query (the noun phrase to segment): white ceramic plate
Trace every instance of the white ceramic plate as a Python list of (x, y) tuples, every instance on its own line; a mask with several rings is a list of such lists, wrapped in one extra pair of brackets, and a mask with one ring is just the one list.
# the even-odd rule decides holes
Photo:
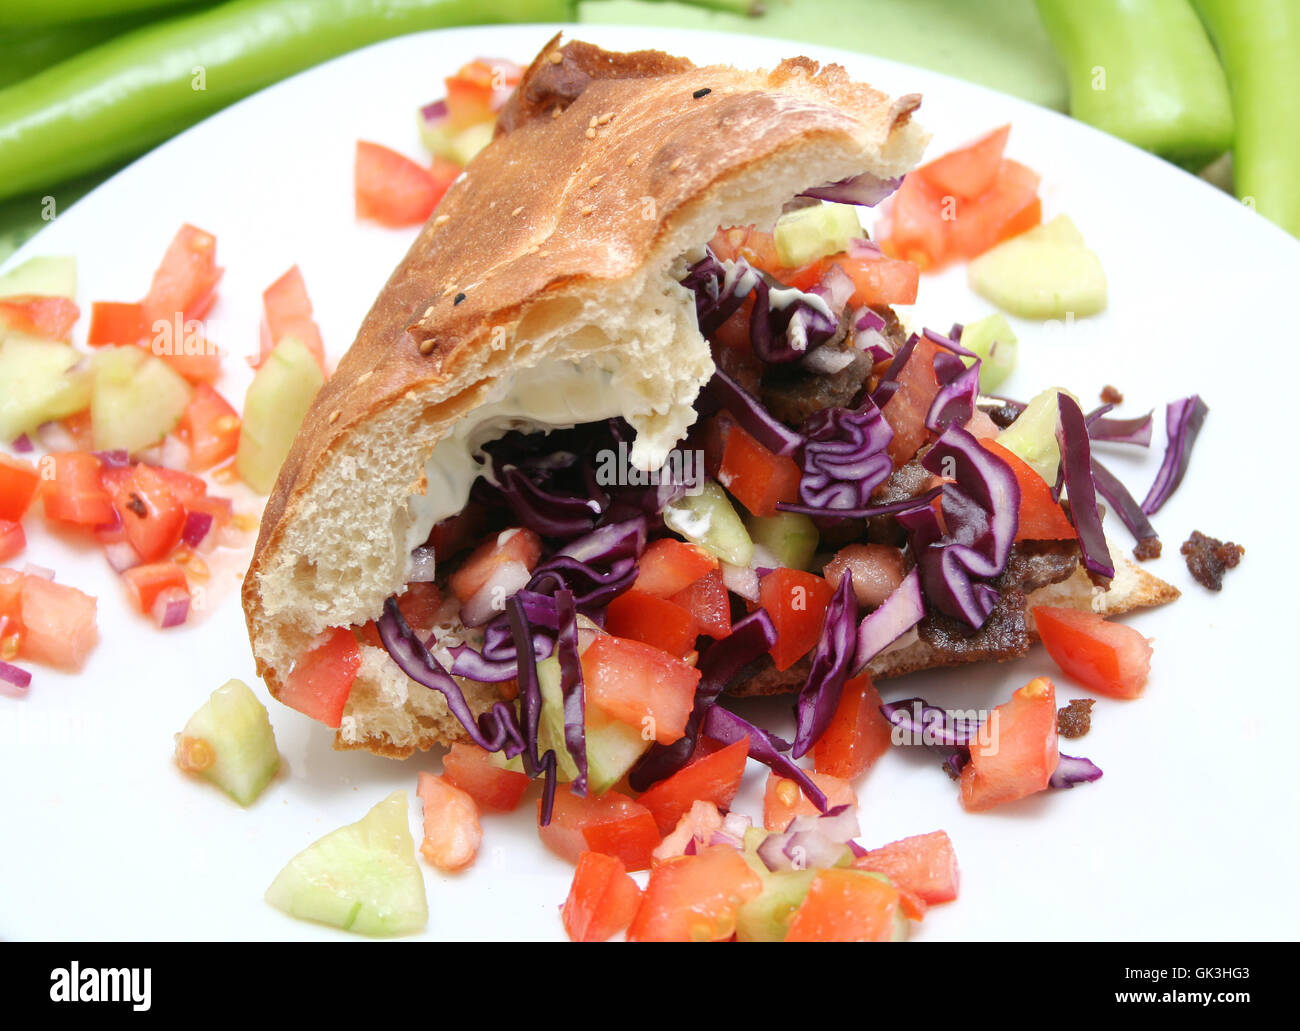
[[(1005, 393), (1024, 398), (1051, 384), (1069, 385), (1089, 406), (1107, 382), (1121, 388), (1132, 415), (1199, 391), (1211, 408), (1187, 481), (1157, 518), (1166, 556), (1149, 567), (1185, 591), (1178, 604), (1131, 618), (1157, 649), (1147, 694), (1138, 702), (1099, 701), (1090, 735), (1065, 747), (1102, 765), (1102, 781), (978, 815), (966, 815), (933, 756), (891, 752), (860, 783), (862, 840), (871, 845), (942, 827), (952, 835), (962, 869), (961, 899), (933, 910), (914, 935), (926, 939), (1197, 939), (1290, 937), (1297, 913), (1292, 700), (1296, 564), (1295, 306), (1300, 244), (1213, 188), (1144, 153), (1051, 112), (940, 75), (864, 56), (756, 39), (674, 31), (582, 28), (581, 35), (615, 50), (655, 46), (702, 61), (768, 66), (793, 50), (835, 61), (889, 93), (921, 92), (934, 155), (1010, 120), (1009, 154), (1041, 172), (1045, 218), (1068, 211), (1101, 258), (1111, 285), (1106, 314), (1069, 326), (1016, 323), (1023, 358)], [(332, 732), (271, 701), (270, 712), (287, 770), (248, 811), (171, 765), (172, 736), (212, 689), (234, 675), (256, 684), (237, 598), (217, 592), (209, 618), (195, 626), (160, 634), (127, 613), (122, 590), (96, 549), (49, 535), (34, 517), (27, 557), (100, 597), (101, 643), (84, 674), (70, 678), (38, 667), (27, 699), (0, 697), (0, 936), (15, 938), (151, 939), (343, 939), (342, 932), (290, 920), (261, 899), (283, 863), (323, 833), (356, 819), (394, 788), (408, 788), (417, 831), (416, 770), (439, 767), (432, 755), (401, 763), (331, 749)], [(352, 214), (352, 147), (362, 137), (419, 155), (414, 108), (441, 93), (441, 78), (477, 54), (529, 59), (554, 30), (539, 26), (469, 29), (413, 36), (368, 48), (294, 78), (232, 107), (147, 155), (60, 216), (13, 258), (72, 252), (80, 261), (79, 301), (138, 298), (174, 230), (186, 220), (216, 233), (225, 274), (212, 337), (238, 357), (256, 350), (261, 290), (295, 261), (301, 265), (329, 350), (337, 358), (415, 233), (357, 223)], [(480, 860), (459, 877), (425, 869), (431, 915), (425, 936), (448, 939), (557, 939), (571, 869), (539, 846), (527, 807), (512, 818), (487, 817)], [(997, 704), (1033, 675), (1055, 671), (1039, 648), (1022, 662), (885, 682), (885, 697), (920, 695), (961, 708)], [(1193, 528), (1245, 544), (1247, 556), (1216, 597), (1190, 581), (1177, 549)], [(958, 268), (924, 280), (912, 321), (941, 328), (988, 313)], [(1111, 462), (1141, 498), (1157, 467), (1165, 436), (1159, 428), (1152, 452)], [(740, 802), (755, 814), (765, 771), (752, 765)], [(249, 372), (232, 358), (221, 389), (238, 401)], [(1084, 694), (1057, 676), (1062, 700)]]

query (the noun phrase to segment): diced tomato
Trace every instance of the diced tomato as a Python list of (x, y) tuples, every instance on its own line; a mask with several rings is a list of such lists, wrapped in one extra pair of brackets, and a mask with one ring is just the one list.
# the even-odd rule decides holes
[(477, 807), (472, 797), (464, 791), (448, 783), (441, 777), (422, 770), (418, 776), (417, 794), (423, 803), (424, 835), (420, 851), (429, 863), (441, 870), (449, 872), (459, 870), (470, 864), (476, 856), (482, 837)]
[(1007, 124), (989, 133), (970, 144), (956, 149), (923, 166), (913, 173), (924, 178), (941, 193), (968, 199), (978, 198), (994, 186), (999, 172), (1011, 126)]
[(728, 435), (718, 477), (719, 482), (753, 514), (759, 516), (770, 516), (777, 512), (777, 502), (794, 502), (798, 500), (800, 468), (792, 458), (775, 454), (762, 445), (737, 423), (732, 426)]
[(1010, 701), (993, 709), (986, 725), (970, 746), (970, 760), (961, 773), (961, 802), (968, 811), (982, 811), (1003, 803), (1016, 800), (1045, 789), (1059, 762), (1056, 707), (1054, 686), (1048, 678), (1039, 677), (1016, 691)]
[(692, 855), (685, 855), (664, 861), (653, 868), (640, 906), (628, 931), (628, 941), (726, 941), (734, 935), (739, 907), (762, 892), (762, 880), (735, 849), (720, 845), (707, 847)]
[(803, 901), (791, 916), (785, 940), (797, 942), (886, 942), (891, 940), (900, 903), (898, 890), (887, 880), (858, 870), (835, 868), (818, 871)]
[(149, 291), (141, 304), (145, 334), (152, 334), (155, 323), (160, 320), (175, 324), (179, 314), (181, 323), (202, 319), (212, 305), (223, 270), (216, 265), (216, 238), (209, 233), (187, 224), (182, 226), (169, 245), (160, 265), (154, 274)]
[(765, 575), (760, 582), (760, 605), (771, 617), (777, 636), (770, 652), (777, 670), (786, 670), (811, 650), (818, 642), (826, 610), (833, 593), (826, 579), (801, 570), (779, 568)]
[(639, 796), (638, 802), (650, 810), (661, 833), (667, 835), (697, 800), (708, 801), (724, 812), (729, 808), (739, 788), (748, 759), (748, 739), (741, 739), (716, 751), (698, 758)]
[(750, 330), (754, 301), (752, 293), (711, 335), (710, 340), (714, 345), (733, 351), (748, 354), (752, 353)]
[(615, 636), (642, 642), (678, 657), (684, 657), (694, 649), (697, 636), (694, 620), (690, 612), (675, 603), (632, 588), (611, 601), (607, 610), (606, 629)]
[(981, 445), (1004, 460), (1013, 470), (1020, 487), (1019, 521), (1015, 541), (1030, 540), (1070, 540), (1076, 538), (1076, 533), (1060, 504), (1052, 499), (1051, 489), (1040, 474), (1009, 450), (991, 439), (983, 439)]
[(474, 596), (487, 582), (500, 565), (509, 562), (519, 562), (530, 571), (534, 569), (540, 559), (542, 547), (540, 537), (532, 530), (525, 528), (511, 528), (489, 537), (470, 555), (450, 577), (449, 585), (457, 598), (463, 602)]
[(670, 598), (693, 584), (702, 577), (718, 568), (718, 560), (700, 547), (672, 538), (666, 537), (650, 542), (638, 562), (638, 575), (634, 586), (637, 591), (663, 598)]
[(618, 858), (587, 850), (580, 855), (570, 891), (562, 909), (562, 917), (566, 933), (573, 942), (604, 942), (626, 928), (635, 916), (641, 900), (641, 890)]
[(654, 861), (659, 862), (686, 854), (690, 845), (691, 850), (712, 842), (714, 835), (723, 830), (724, 816), (712, 802), (697, 799), (680, 818), (673, 829), (667, 833), (653, 854)]
[(587, 701), (613, 719), (651, 731), (660, 744), (670, 744), (683, 736), (701, 674), (698, 669), (659, 649), (642, 643), (608, 635), (599, 635), (588, 647), (581, 659)]
[(190, 452), (187, 467), (191, 472), (203, 472), (229, 459), (237, 451), (240, 429), (240, 419), (234, 408), (216, 391), (206, 383), (200, 383), (196, 387), (177, 428), (177, 436), (188, 445)]
[(863, 672), (845, 684), (832, 720), (813, 748), (814, 764), (817, 771), (851, 781), (867, 771), (890, 747), (892, 726), (880, 711), (882, 702), (868, 672)]
[(20, 521), (30, 506), (36, 494), (40, 481), (39, 474), (35, 466), (26, 461), (0, 454), (0, 520)]
[[(769, 774), (764, 793), (764, 828), (771, 831), (784, 831), (797, 815), (817, 815), (820, 810), (804, 795), (797, 781), (784, 778), (773, 772)], [(827, 798), (829, 809), (843, 805), (857, 806), (856, 792), (848, 781), (830, 774), (811, 771), (807, 774)]]
[(680, 592), (672, 596), (670, 600), (690, 613), (694, 624), (696, 635), (702, 634), (718, 640), (729, 635), (732, 629), (729, 593), (718, 570), (714, 569)]
[(1037, 193), (1040, 177), (1025, 166), (1000, 156), (1005, 142), (1005, 127), (966, 147), (944, 156), (910, 174), (884, 209), (880, 235), (882, 248), (891, 255), (913, 261), (923, 269), (940, 266), (950, 260), (974, 258), (999, 242), (1035, 226), (1041, 219), (1041, 205)]
[(1003, 159), (994, 187), (975, 200), (957, 201), (957, 217), (950, 222), (950, 245), (954, 256), (970, 259), (978, 256), (1002, 241), (1025, 232), (1041, 222), (1041, 203), (1038, 194), (1039, 176), (1029, 168), (1012, 160)]
[[(568, 785), (560, 785), (556, 791), (551, 823), (539, 827), (539, 834), (544, 844), (562, 858), (577, 863), (583, 851), (593, 851), (619, 858), (629, 870), (647, 869), (651, 866), (652, 852), (661, 840), (654, 818), (644, 806), (617, 791), (609, 791), (602, 795), (582, 798), (574, 794)], [(542, 802), (538, 800), (539, 820)]]
[(472, 744), (458, 741), (443, 758), (443, 779), (471, 796), (481, 807), (499, 812), (508, 812), (516, 809), (531, 780), (523, 773), (505, 769), (495, 764), (487, 752)]
[(408, 625), (417, 629), (428, 630), (434, 626), (437, 614), (442, 604), (441, 590), (433, 582), (418, 582), (409, 584), (406, 589), (397, 599), (397, 605)]
[(451, 127), (461, 129), (492, 121), (522, 76), (522, 69), (511, 61), (498, 58), (479, 58), (466, 64), (453, 76), (446, 78), (448, 119)]
[(168, 589), (180, 589), (188, 595), (188, 585), (184, 570), (175, 562), (158, 562), (135, 566), (121, 573), (137, 611), (145, 615), (151, 615), (161, 594)]
[(77, 452), (65, 452), (47, 455), (42, 461), (49, 463), (49, 476), (42, 481), (41, 494), (47, 519), (83, 527), (112, 523), (117, 519), (112, 499), (101, 482), (101, 463), (94, 455)]
[(939, 389), (939, 383), (933, 369), (933, 361), (940, 348), (926, 337), (918, 340), (912, 353), (899, 374), (897, 389), (881, 409), (882, 414), (893, 430), (894, 435), (886, 451), (896, 467), (904, 465), (929, 438), (929, 431), (925, 424), (927, 414)]
[(900, 890), (916, 894), (927, 906), (957, 899), (959, 878), (957, 860), (949, 836), (941, 830), (899, 840), (872, 850), (854, 859), (853, 866), (857, 869), (877, 872), (889, 877)]
[(173, 489), (174, 476), (169, 477), (166, 471), (139, 463), (130, 467), (105, 469), (102, 474), (102, 481), (122, 522), (126, 536), (144, 563), (151, 563), (166, 556), (180, 541), (186, 519), (185, 505)]
[(849, 301), (850, 305), (886, 305), (915, 303), (919, 285), (919, 267), (910, 261), (882, 255), (874, 256), (839, 256), (830, 260), (840, 267), (853, 281), (855, 290)]
[(1065, 674), (1091, 690), (1117, 698), (1130, 699), (1142, 694), (1149, 673), (1152, 650), (1149, 640), (1133, 627), (1109, 621), (1094, 612), (1047, 606), (1034, 606), (1032, 612), (1039, 636), (1052, 659)]
[(949, 221), (945, 219), (953, 203), (916, 173), (907, 176), (882, 210), (882, 216), (877, 228), (877, 241), (886, 255), (908, 261), (925, 271), (948, 260)]
[(300, 269), (296, 264), (263, 292), (264, 319), (261, 352), (256, 367), (260, 367), (275, 346), (286, 338), (293, 337), (303, 344), (316, 360), (323, 374), (328, 374), (323, 343), (318, 325), (313, 318), (313, 310)]
[(92, 302), (90, 325), (86, 343), (91, 347), (136, 345), (150, 334), (144, 320), (144, 307), (141, 303), (118, 302)]
[(285, 679), (278, 697), (281, 702), (333, 728), (341, 726), (341, 718), (360, 665), (360, 652), (356, 641), (349, 628), (332, 628), (327, 632), (324, 642), (302, 656)]
[(355, 185), (355, 213), (358, 218), (368, 218), (390, 227), (417, 225), (427, 220), (440, 198), (434, 178), (427, 169), (393, 150), (368, 141), (358, 141), (354, 165)]
[(0, 325), (7, 325), (12, 331), (50, 340), (64, 340), (81, 313), (76, 304), (67, 298), (32, 295), (14, 295), (0, 298)]
[[(180, 344), (168, 342), (160, 347), (156, 336), (143, 342), (148, 350), (170, 366), (179, 375), (192, 384), (212, 383), (221, 375), (222, 357), (217, 347), (203, 337), (202, 333), (186, 331)], [(175, 331), (168, 331), (167, 336), (174, 339)]]
[(66, 670), (79, 670), (98, 640), (96, 621), (96, 599), (71, 586), (57, 584), (38, 576), (25, 576), (22, 583), (21, 600), (21, 621), (23, 632), (20, 653), (22, 657)]
[(5, 562), (22, 553), (26, 546), (26, 539), (24, 530), (20, 523), (0, 518), (0, 562)]

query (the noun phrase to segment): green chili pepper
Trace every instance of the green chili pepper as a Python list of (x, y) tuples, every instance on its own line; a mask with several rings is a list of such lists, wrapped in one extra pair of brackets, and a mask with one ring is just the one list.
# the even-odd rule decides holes
[(1227, 75), (1236, 121), (1236, 132), (1233, 148), (1235, 192), (1261, 214), (1300, 238), (1300, 0), (1193, 0), (1215, 43)]
[[(0, 198), (50, 186), (68, 178), (137, 154), (241, 97), (330, 58), (381, 40), (423, 30), (487, 22), (571, 22), (577, 0), (506, 0), (495, 4), (477, 0), (233, 0), (218, 6), (154, 22), (77, 55), (38, 74), (0, 90)], [(754, 0), (694, 0), (702, 6), (735, 11), (751, 10)]]
[(17, 26), (52, 26), (96, 20), (106, 20), (130, 14), (145, 13), (156, 17), (164, 9), (173, 9), (194, 5), (197, 0), (6, 0), (0, 8), (0, 27)]
[(1205, 31), (1186, 0), (1035, 0), (1045, 27), (1068, 72), (1071, 114), (1078, 119), (1189, 167), (1201, 167), (1231, 146), (1233, 126), (1232, 111), (1225, 76)]

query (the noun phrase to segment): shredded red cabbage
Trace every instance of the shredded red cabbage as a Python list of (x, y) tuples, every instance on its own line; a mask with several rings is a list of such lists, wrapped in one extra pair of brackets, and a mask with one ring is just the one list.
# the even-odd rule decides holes
[(1070, 507), (1086, 569), (1105, 578), (1114, 577), (1114, 568), (1102, 527), (1101, 515), (1098, 509), (1092, 470), (1090, 439), (1082, 411), (1076, 401), (1063, 391), (1058, 393), (1058, 414), (1057, 437), (1061, 455), (1061, 475), (1069, 497)]
[[(543, 754), (539, 754), (538, 733), (543, 703), (535, 662), (519, 661), (518, 668), (519, 705), (523, 723), (522, 734), (524, 746), (522, 754), (524, 770), (529, 777), (544, 776), (543, 796), (539, 822), (543, 826), (549, 825), (552, 813), (557, 776), (557, 758), (553, 749), (549, 749)], [(506, 611), (515, 640), (516, 652), (521, 655), (526, 651), (530, 637), (528, 622), (522, 604), (514, 597), (508, 599)]]
[(698, 664), (701, 675), (683, 737), (670, 744), (653, 744), (634, 766), (629, 775), (629, 784), (634, 790), (641, 792), (678, 771), (688, 763), (695, 749), (702, 724), (707, 713), (715, 704), (728, 684), (745, 667), (765, 654), (776, 641), (776, 631), (769, 615), (764, 609), (759, 609), (733, 625), (732, 632), (726, 637), (707, 645), (702, 651)]
[(856, 176), (803, 191), (799, 196), (840, 203), (873, 207), (894, 193), (902, 184), (904, 176), (884, 178), (865, 172)]
[(504, 702), (499, 702), (476, 719), (460, 687), (428, 650), (404, 619), (393, 596), (386, 600), (383, 613), (377, 622), (380, 639), (391, 658), (407, 676), (426, 687), (443, 694), (449, 709), (475, 744), (489, 752), (502, 751), (509, 759), (525, 750), (525, 744), (514, 710)]
[(801, 428), (804, 440), (801, 458), (802, 472), (799, 484), (799, 494), (802, 504), (825, 513), (840, 509), (858, 509), (866, 507), (875, 488), (892, 474), (893, 466), (887, 450), (894, 431), (868, 396), (857, 409), (834, 407), (822, 409), (810, 415)]
[(913, 568), (894, 591), (876, 609), (863, 619), (857, 629), (851, 675), (856, 675), (891, 644), (924, 618), (925, 609), (918, 570)]
[(791, 755), (799, 759), (810, 750), (826, 730), (838, 706), (844, 685), (850, 674), (855, 655), (858, 606), (852, 587), (852, 572), (846, 570), (826, 609), (818, 641), (812, 656), (809, 672), (795, 704), (797, 728)]
[(1153, 419), (1150, 411), (1145, 416), (1128, 419), (1117, 419), (1105, 418), (1106, 414), (1113, 409), (1114, 405), (1108, 403), (1087, 414), (1085, 421), (1091, 439), (1104, 442), (1129, 444), (1146, 447), (1151, 443)]
[(751, 436), (770, 451), (783, 456), (793, 455), (803, 443), (803, 438), (767, 412), (760, 402), (741, 387), (739, 383), (719, 368), (702, 390), (696, 405), (701, 416), (710, 415), (720, 409), (726, 409)]
[(0, 659), (0, 680), (18, 689), (25, 689), (29, 687), (32, 677), (30, 672)]
[(902, 730), (910, 744), (922, 744), (952, 748), (965, 748), (975, 738), (981, 725), (980, 721), (958, 716), (942, 708), (931, 705), (918, 696), (897, 702), (881, 704), (880, 710), (890, 724)]
[(1169, 404), (1166, 409), (1167, 447), (1161, 466), (1141, 507), (1149, 516), (1159, 510), (1181, 483), (1189, 463), (1192, 449), (1208, 412), (1208, 407), (1198, 395), (1191, 396)]
[(979, 629), (987, 619), (999, 597), (994, 587), (971, 578), (990, 579), (1002, 574), (1018, 527), (1020, 488), (1010, 465), (982, 445), (965, 428), (949, 426), (920, 462), (925, 469), (955, 481), (943, 484), (941, 504), (947, 533), (943, 532), (934, 509), (927, 506), (900, 513), (897, 518), (907, 531), (926, 598), (940, 611)]
[(884, 408), (897, 390), (899, 385), (898, 379), (914, 351), (919, 339), (916, 334), (912, 334), (896, 353), (889, 367), (881, 377), (874, 391), (871, 395), (871, 399), (878, 408)]
[(556, 591), (555, 599), (559, 626), (557, 634), (555, 653), (560, 666), (565, 730), (565, 745), (576, 766), (577, 774), (572, 783), (573, 792), (583, 798), (587, 794), (588, 770), (585, 736), (585, 685), (579, 654), (577, 627), (577, 612), (572, 592), (567, 590)]
[(1049, 787), (1057, 789), (1070, 789), (1078, 784), (1095, 781), (1103, 776), (1101, 768), (1087, 758), (1070, 756), (1061, 752), (1057, 768), (1049, 780)]
[(790, 748), (789, 744), (772, 734), (752, 724), (720, 705), (714, 705), (708, 709), (703, 724), (703, 734), (726, 745), (747, 737), (749, 756), (784, 778), (795, 781), (806, 796), (821, 813), (827, 812), (828, 801), (825, 795), (806, 772), (781, 753)]
[(955, 354), (942, 351), (935, 355), (933, 367), (940, 386), (927, 413), (925, 423), (926, 427), (935, 432), (941, 432), (951, 425), (964, 426), (973, 415), (979, 391), (979, 381), (981, 361), (977, 358), (969, 367)]
[(1093, 482), (1097, 491), (1109, 504), (1137, 541), (1158, 540), (1158, 535), (1141, 507), (1121, 481), (1116, 477), (1093, 456), (1091, 463), (1091, 471)]
[(930, 502), (939, 497), (943, 490), (942, 486), (937, 486), (918, 495), (895, 502), (861, 508), (828, 510), (817, 506), (792, 503), (778, 502), (776, 508), (781, 511), (810, 515), (815, 517), (869, 519), (887, 515), (894, 515), (929, 506)]

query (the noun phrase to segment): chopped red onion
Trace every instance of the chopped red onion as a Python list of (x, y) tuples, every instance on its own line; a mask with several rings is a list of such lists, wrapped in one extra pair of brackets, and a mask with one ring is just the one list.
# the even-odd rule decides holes
[(894, 641), (925, 617), (925, 607), (918, 569), (914, 567), (882, 604), (862, 620), (857, 630), (857, 641), (850, 675), (855, 675)]
[(130, 465), (129, 453), (124, 449), (94, 451), (94, 454), (105, 468), (124, 468)]
[(14, 440), (12, 446), (14, 451), (18, 453), (29, 453), (34, 450), (34, 446), (29, 436), (25, 433)]
[(462, 622), (468, 627), (477, 627), (485, 624), (504, 611), (505, 601), (528, 584), (532, 575), (523, 562), (507, 561), (497, 565), (479, 590), (462, 605), (460, 615)]
[(184, 624), (188, 618), (190, 610), (190, 595), (186, 589), (178, 587), (170, 587), (161, 591), (155, 601), (151, 614), (156, 624), (163, 630)]
[(883, 178), (869, 172), (865, 172), (855, 176), (802, 191), (801, 196), (840, 203), (873, 207), (895, 192), (902, 185), (903, 176)]
[(864, 306), (855, 313), (854, 329), (858, 331), (872, 330), (880, 332), (885, 329), (887, 324), (884, 318), (868, 306)]
[(32, 678), (31, 673), (0, 659), (0, 682), (4, 682), (20, 689), (25, 689), (29, 687)]
[(201, 545), (211, 532), (214, 522), (213, 514), (202, 512), (192, 511), (187, 514), (182, 534), (182, 539), (185, 544), (196, 549)]
[(442, 120), (448, 116), (448, 107), (447, 100), (445, 98), (432, 102), (420, 108), (419, 114), (422, 122), (427, 123)]

